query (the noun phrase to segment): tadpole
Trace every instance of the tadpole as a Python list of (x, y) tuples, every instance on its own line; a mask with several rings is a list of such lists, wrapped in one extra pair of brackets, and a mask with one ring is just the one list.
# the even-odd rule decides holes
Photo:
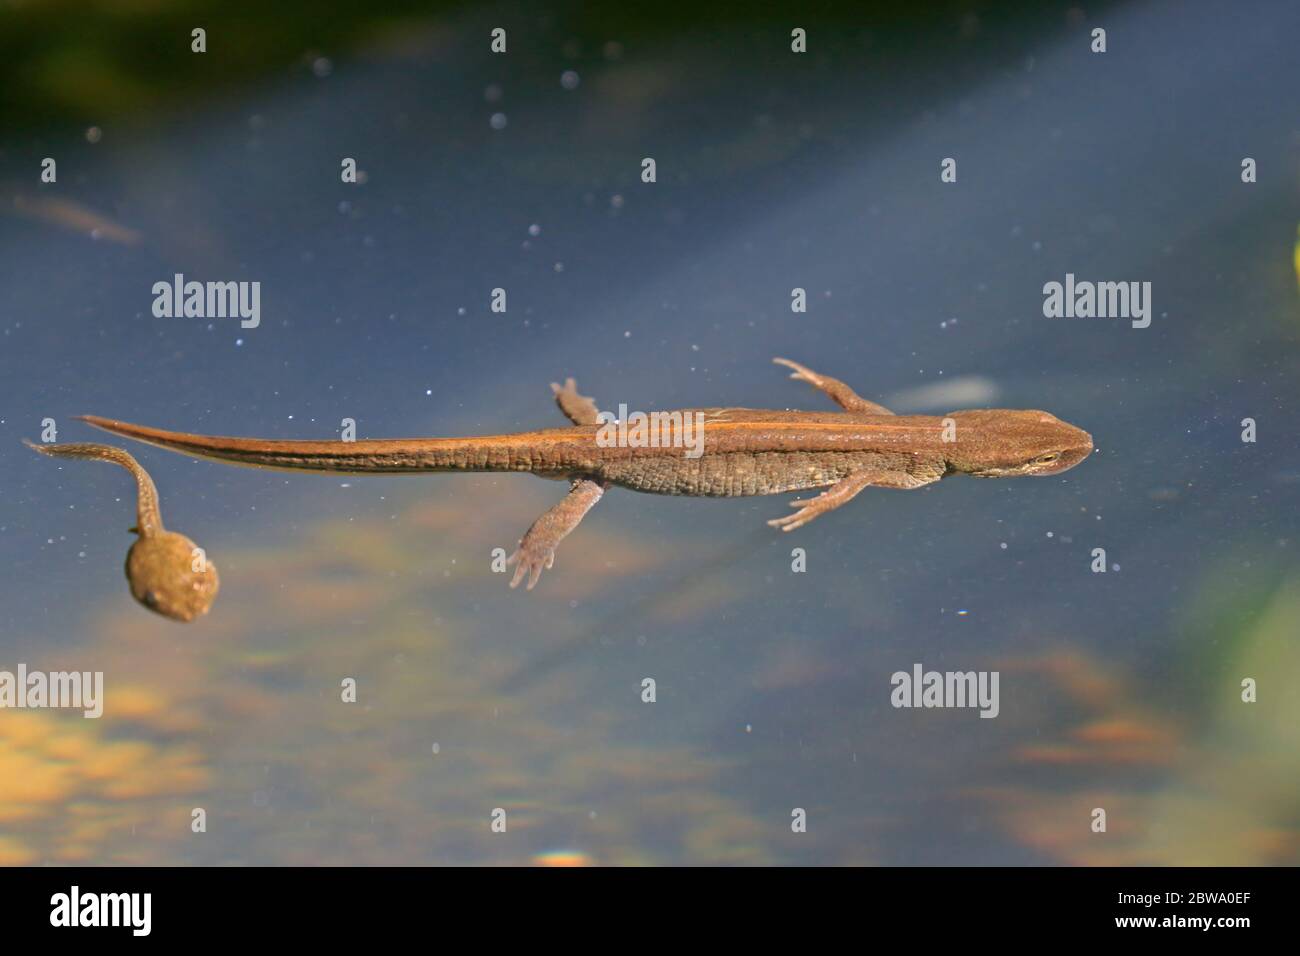
[(132, 455), (118, 447), (94, 443), (42, 444), (27, 441), (28, 446), (46, 456), (76, 458), (111, 462), (125, 468), (135, 479), (138, 491), (136, 526), (130, 530), (139, 536), (128, 551), (124, 568), (132, 596), (150, 610), (177, 621), (190, 622), (208, 611), (219, 590), (219, 579), (215, 566), (192, 540), (182, 534), (166, 530), (162, 524), (157, 489), (151, 477)]

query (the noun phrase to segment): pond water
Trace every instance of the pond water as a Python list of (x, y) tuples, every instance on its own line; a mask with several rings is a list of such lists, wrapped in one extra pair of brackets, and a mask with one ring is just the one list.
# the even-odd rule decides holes
[[(5, 215), (0, 218), (0, 669), (103, 671), (105, 713), (0, 709), (0, 863), (399, 863), (1256, 864), (1300, 862), (1299, 443), (1290, 419), (1300, 397), (1296, 6), (1144, 3), (1004, 17), (810, 22), (808, 54), (789, 53), (789, 23), (763, 18), (642, 35), (637, 19), (591, 22), (570, 7), (542, 17), (508, 5), (396, 21), (337, 52), (293, 46), (283, 68), (233, 82), (214, 42), (207, 66), (224, 86), (191, 76), (168, 107), (0, 129)], [(1074, 470), (1038, 480), (946, 480), (911, 493), (877, 489), (788, 536), (767, 527), (792, 498), (676, 499), (612, 490), (567, 541), (534, 592), (512, 591), (490, 565), (564, 489), (525, 475), (362, 477), (236, 469), (123, 441), (157, 480), (166, 524), (200, 543), (222, 571), (212, 613), (187, 626), (152, 615), (131, 600), (123, 574), (135, 488), (120, 468), (33, 455), (21, 439), (104, 440), (71, 416), (88, 413), (201, 434), (330, 439), (350, 417), (362, 438), (485, 434), (563, 425), (547, 384), (571, 375), (604, 408), (832, 408), (770, 359), (800, 361), (901, 412), (939, 413), (965, 407), (1042, 408), (1091, 432), (1097, 451)], [(154, 317), (151, 287), (175, 276), (261, 283), (260, 320)], [(893, 707), (893, 674), (922, 670), (998, 672), (999, 712)], [(1150, 283), (1150, 321), (1044, 316), (1044, 283), (1077, 280)], [(489, 30), (510, 26), (507, 54), (489, 53)], [(364, 182), (340, 182), (342, 158), (354, 157)], [(39, 183), (43, 157), (57, 158), (57, 184)], [(1090, 51), (1094, 26), (1107, 29), (1107, 52)]]

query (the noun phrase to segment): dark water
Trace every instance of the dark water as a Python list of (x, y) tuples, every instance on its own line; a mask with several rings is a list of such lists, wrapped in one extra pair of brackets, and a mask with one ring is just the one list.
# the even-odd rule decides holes
[[(1156, 3), (917, 24), (814, 22), (807, 56), (790, 55), (785, 20), (687, 25), (672, 35), (502, 7), (411, 19), (340, 54), (293, 49), (287, 68), (223, 87), (183, 108), (8, 129), (0, 139), (6, 214), (0, 221), (0, 562), (0, 668), (104, 670), (106, 715), (96, 722), (58, 711), (0, 711), (0, 862), (470, 863), (587, 860), (602, 863), (1298, 863), (1300, 794), (1296, 397), (1300, 396), (1295, 5), (1279, 4)], [(953, 479), (913, 493), (875, 490), (790, 536), (767, 528), (788, 499), (678, 500), (612, 491), (569, 539), (534, 593), (511, 592), (489, 566), (564, 489), (526, 476), (334, 477), (241, 470), (135, 446), (160, 486), (166, 521), (207, 548), (224, 584), (211, 616), (183, 627), (134, 606), (120, 574), (134, 512), (128, 478), (107, 465), (43, 460), (20, 445), (54, 418), (60, 441), (98, 440), (79, 412), (210, 434), (329, 439), (352, 417), (361, 437), (489, 433), (562, 424), (547, 385), (570, 374), (604, 407), (830, 407), (769, 360), (788, 355), (902, 411), (941, 412), (968, 405), (1045, 409), (1092, 432), (1097, 453), (1063, 476), (1014, 482)], [(891, 707), (892, 673), (925, 669), (1000, 672), (1000, 715)], [(261, 323), (152, 316), (152, 283), (186, 277), (261, 282)], [(1065, 278), (1151, 282), (1153, 321), (1043, 317), (1043, 284)], [(488, 30), (510, 25), (509, 55), (487, 53)], [(338, 182), (343, 156), (356, 157), (364, 184)], [(57, 157), (58, 185), (38, 184), (42, 157)], [(1089, 52), (1089, 30), (1107, 28), (1109, 52)], [(942, 158), (958, 159), (957, 183), (940, 183)], [(791, 288), (808, 290), (808, 312), (791, 313)], [(639, 181), (644, 156), (657, 159), (658, 182)], [(358, 681), (358, 703), (339, 701), (344, 678)], [(1258, 182), (1241, 182), (1242, 157), (1257, 160)], [(191, 833), (193, 808), (207, 810), (208, 833)], [(493, 288), (508, 290), (504, 315), (488, 308)], [(806, 549), (807, 572), (791, 573), (793, 547)], [(793, 808), (807, 811), (807, 833), (791, 833)], [(488, 828), (494, 808), (507, 811), (506, 834)], [(1240, 701), (1245, 678), (1258, 681), (1258, 702)], [(1107, 833), (1091, 832), (1094, 808), (1107, 810)]]

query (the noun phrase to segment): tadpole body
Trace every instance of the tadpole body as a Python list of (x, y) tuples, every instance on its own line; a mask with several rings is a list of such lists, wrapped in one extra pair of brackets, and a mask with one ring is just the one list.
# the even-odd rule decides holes
[(131, 530), (140, 535), (126, 554), (125, 571), (132, 596), (150, 610), (177, 621), (188, 622), (208, 612), (219, 590), (219, 577), (215, 566), (192, 540), (180, 533), (166, 530), (162, 523), (156, 486), (146, 470), (125, 450), (112, 446), (94, 443), (38, 444), (28, 441), (28, 445), (43, 455), (112, 462), (124, 468), (135, 478), (138, 494), (136, 527)]

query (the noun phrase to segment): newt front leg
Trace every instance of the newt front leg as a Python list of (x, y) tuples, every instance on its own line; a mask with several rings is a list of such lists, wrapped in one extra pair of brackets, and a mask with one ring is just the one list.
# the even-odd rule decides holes
[(807, 524), (820, 515), (835, 509), (851, 500), (864, 489), (870, 486), (910, 489), (937, 481), (942, 474), (942, 467), (936, 467), (934, 477), (875, 470), (864, 470), (851, 473), (814, 498), (793, 500), (789, 506), (798, 509), (794, 513), (766, 522), (772, 526), (788, 532)]
[(558, 504), (546, 512), (528, 529), (516, 551), (507, 560), (507, 566), (518, 564), (509, 586), (514, 589), (527, 576), (527, 589), (531, 590), (536, 584), (543, 569), (549, 569), (553, 566), (555, 549), (564, 538), (575, 529), (585, 515), (603, 495), (607, 485), (588, 479), (580, 479), (574, 483), (568, 495)]

